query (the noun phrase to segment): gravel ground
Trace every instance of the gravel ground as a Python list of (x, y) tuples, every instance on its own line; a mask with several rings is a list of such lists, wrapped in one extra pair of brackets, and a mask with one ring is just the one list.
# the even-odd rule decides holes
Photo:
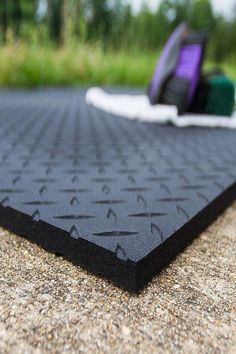
[(140, 296), (132, 296), (103, 279), (92, 275), (57, 256), (48, 253), (26, 240), (0, 229), (0, 353), (94, 353), (108, 352), (117, 353), (236, 353), (236, 229), (236, 202), (183, 253), (145, 289)]

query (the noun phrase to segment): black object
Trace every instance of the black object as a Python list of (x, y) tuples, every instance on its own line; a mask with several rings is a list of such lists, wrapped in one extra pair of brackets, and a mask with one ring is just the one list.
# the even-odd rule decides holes
[(165, 104), (174, 105), (178, 108), (178, 113), (182, 114), (186, 112), (192, 104), (200, 78), (201, 67), (204, 58), (207, 39), (207, 33), (202, 31), (200, 32), (190, 32), (184, 39), (179, 51), (179, 55), (174, 72), (169, 75), (162, 85), (162, 89), (159, 102)]
[(206, 107), (208, 94), (209, 90), (209, 86), (207, 82), (207, 79), (202, 75), (200, 80), (199, 81), (193, 100), (190, 107), (189, 108), (189, 112), (195, 113), (198, 114), (202, 114), (206, 113)]
[(163, 89), (160, 101), (160, 103), (167, 105), (172, 105), (176, 106), (178, 110), (178, 114), (181, 115), (185, 113), (187, 106), (188, 106), (186, 96), (187, 98), (188, 94), (190, 85), (190, 81), (184, 78), (178, 77), (171, 75), (166, 81), (164, 85), (163, 84)]
[(130, 291), (137, 292), (158, 272), (165, 266), (232, 202), (236, 196), (236, 167), (235, 130), (191, 128), (180, 129), (175, 127), (133, 122), (106, 114), (89, 107), (84, 103), (84, 90), (70, 89), (48, 89), (27, 91), (1, 91), (0, 99), (0, 224), (11, 231), (27, 237), (50, 251), (58, 253), (75, 263), (105, 276)]

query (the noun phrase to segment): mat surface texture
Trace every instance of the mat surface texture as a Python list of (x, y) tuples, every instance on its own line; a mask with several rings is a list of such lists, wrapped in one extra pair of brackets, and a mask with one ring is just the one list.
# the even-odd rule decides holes
[(137, 292), (159, 271), (165, 266), (232, 202), (236, 196), (236, 167), (235, 132), (222, 129), (186, 128), (182, 129), (171, 126), (132, 122), (100, 112), (86, 105), (84, 99), (85, 91), (78, 89), (47, 89), (30, 91), (1, 91), (0, 96), (0, 224), (11, 231), (28, 238), (44, 247), (94, 272), (105, 276), (126, 289)]

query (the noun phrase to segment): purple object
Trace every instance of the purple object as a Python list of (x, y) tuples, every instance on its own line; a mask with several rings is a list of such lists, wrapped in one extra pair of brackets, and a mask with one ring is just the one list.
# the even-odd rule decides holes
[(179, 56), (179, 51), (181, 47), (182, 42), (184, 38), (187, 33), (187, 27), (186, 23), (182, 23), (177, 27), (168, 40), (162, 52), (155, 68), (154, 74), (149, 87), (148, 94), (151, 104), (155, 104), (158, 102), (161, 92), (163, 84), (170, 74), (174, 72)]
[(187, 102), (189, 106), (192, 101), (195, 92), (200, 78), (200, 71), (203, 52), (203, 48), (202, 44), (183, 44), (180, 51), (178, 60), (177, 65), (175, 71), (175, 76), (181, 78), (188, 80), (190, 82), (188, 91)]

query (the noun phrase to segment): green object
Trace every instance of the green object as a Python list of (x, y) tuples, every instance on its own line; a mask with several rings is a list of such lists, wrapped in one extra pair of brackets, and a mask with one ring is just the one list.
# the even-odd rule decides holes
[(226, 116), (231, 116), (234, 110), (235, 100), (235, 89), (234, 82), (224, 75), (215, 75), (208, 77), (207, 82), (209, 89), (206, 102), (206, 113), (215, 115)]

